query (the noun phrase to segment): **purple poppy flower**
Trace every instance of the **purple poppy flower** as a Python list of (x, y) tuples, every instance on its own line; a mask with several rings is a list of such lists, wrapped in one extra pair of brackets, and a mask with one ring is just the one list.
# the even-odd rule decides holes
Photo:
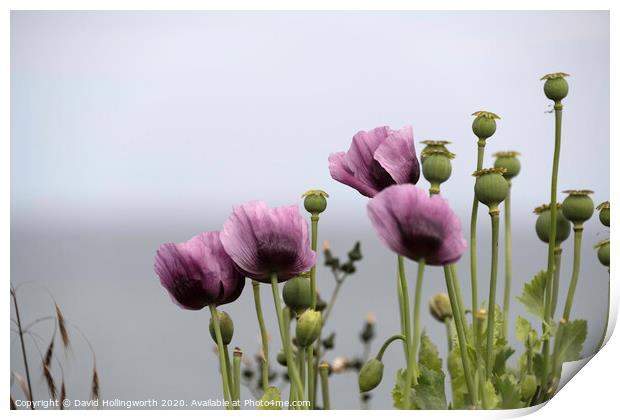
[(258, 201), (254, 201), (235, 207), (233, 213), (225, 223), (220, 238), (225, 249), (240, 270), (249, 277), (256, 280), (269, 283), (271, 274), (276, 273), (279, 281), (285, 281), (309, 269), (315, 264), (316, 256), (310, 247), (307, 223), (299, 213), (297, 206), (274, 208), (268, 208), (264, 202)]
[(360, 131), (353, 138), (350, 148), (346, 153), (342, 152), (332, 153), (329, 157), (329, 167), (332, 178), (354, 188), (367, 197), (374, 197), (377, 193), (394, 184), (416, 184), (420, 175), (420, 168), (413, 140), (412, 126), (406, 126), (397, 132), (387, 127), (378, 127), (368, 132)]
[(456, 262), (466, 250), (466, 242), (463, 237), (459, 220), (448, 204), (447, 200), (439, 195), (429, 196), (425, 191), (413, 185), (396, 185), (388, 188), (378, 194), (368, 203), (367, 210), (373, 226), (385, 244), (396, 253), (417, 261), (423, 258), (428, 265), (444, 265)]
[(160, 246), (157, 251), (155, 261), (155, 271), (160, 278), (162, 286), (166, 288), (174, 302), (184, 309), (197, 310), (212, 304), (219, 305), (234, 301), (239, 297), (245, 284), (245, 278), (236, 268), (232, 260), (226, 253), (219, 239), (219, 232), (208, 232), (196, 236), (183, 243), (167, 243)]

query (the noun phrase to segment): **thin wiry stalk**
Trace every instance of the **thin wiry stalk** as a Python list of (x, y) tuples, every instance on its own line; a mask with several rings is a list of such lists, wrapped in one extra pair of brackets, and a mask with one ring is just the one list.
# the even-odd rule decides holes
[(11, 294), (13, 301), (16, 317), (20, 340), (22, 355), (26, 376), (27, 385), (28, 389), (28, 397), (31, 404), (31, 409), (35, 410), (34, 409), (32, 388), (31, 384), (30, 373), (28, 363), (27, 353), (24, 341), (24, 337), (23, 331), (21, 326), (21, 322), (15, 289), (11, 286)]

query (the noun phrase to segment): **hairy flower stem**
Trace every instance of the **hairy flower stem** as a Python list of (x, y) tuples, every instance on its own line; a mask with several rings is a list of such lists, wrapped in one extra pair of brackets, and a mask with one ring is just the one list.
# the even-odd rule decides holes
[(560, 276), (561, 262), (562, 248), (559, 246), (557, 246), (554, 255), (554, 262), (555, 266), (553, 279), (552, 290), (551, 316), (552, 320), (555, 316), (555, 312), (556, 312), (559, 290)]
[[(477, 266), (477, 222), (479, 202), (474, 194), (470, 226), (470, 267), (472, 298), (472, 312), (476, 312), (478, 308)], [(478, 328), (475, 322), (473, 322), (474, 342), (475, 351), (477, 356), (477, 360), (476, 367), (478, 376), (482, 378), (481, 363), (482, 359), (481, 354), (481, 344), (478, 338), (477, 330)], [(482, 170), (484, 159), (484, 152), (487, 139), (479, 138), (478, 142), (476, 170)]]
[(492, 375), (494, 328), (495, 324), (495, 306), (496, 296), (497, 276), (498, 254), (499, 228), (499, 209), (495, 208), (490, 210), (492, 229), (492, 249), (491, 266), (488, 311), (488, 318), (486, 336), (486, 379), (491, 380)]
[(222, 338), (217, 310), (215, 305), (211, 304), (209, 307), (212, 319), (215, 332), (218, 349), (218, 352), (220, 364), (220, 372), (222, 380), (223, 391), (225, 400), (227, 403), (226, 409), (228, 410), (232, 409), (232, 402), (230, 397), (228, 379), (228, 371), (225, 356), (225, 350)]
[[(226, 367), (227, 378), (228, 380), (229, 392), (231, 396), (231, 401), (235, 401), (235, 395), (234, 386), (235, 384), (233, 380), (232, 368), (229, 353), (228, 346), (224, 344), (224, 351)], [(233, 409), (239, 409), (239, 406), (235, 405), (234, 404)]]
[[(463, 303), (461, 291), (456, 268), (456, 264), (450, 264), (451, 277), (453, 282), (455, 292), (458, 306), (460, 312), (459, 316), (460, 315), (464, 328), (466, 328), (468, 324), (467, 319), (465, 315), (465, 308)], [(467, 335), (465, 335), (465, 339), (467, 343)]]
[[(405, 321), (406, 313), (404, 310), (404, 300), (401, 281), (400, 276), (400, 272), (397, 276), (397, 288), (399, 308), (399, 313), (401, 329), (401, 334), (407, 338), (406, 330), (407, 332)], [(403, 348), (406, 359), (408, 360), (408, 349), (406, 339), (403, 343)]]
[(451, 307), (453, 313), (461, 357), (466, 384), (470, 401), (473, 405), (477, 400), (477, 390), (474, 384), (470, 368), (469, 357), (467, 350), (467, 345), (465, 339), (465, 334), (463, 321), (461, 317), (457, 299), (452, 280), (451, 271), (449, 266), (444, 266), (444, 273), (447, 291), (450, 299)]
[[(570, 314), (579, 276), (580, 269), (581, 249), (583, 230), (582, 225), (574, 225), (574, 248), (573, 263), (571, 279), (563, 313), (562, 318), (565, 322), (570, 320)], [(552, 378), (555, 378), (558, 373), (559, 366), (563, 361), (558, 359), (558, 349), (564, 335), (564, 323), (561, 322), (558, 329), (558, 332), (555, 338), (553, 355), (552, 374)]]
[[(557, 217), (557, 184), (561, 143), (562, 111), (563, 107), (560, 101), (556, 101), (554, 106), (555, 116), (555, 137), (554, 152), (551, 185), (550, 210), (550, 222), (546, 279), (544, 317), (542, 328), (543, 328), (543, 335), (549, 336), (549, 328), (551, 320), (551, 288), (554, 269), (554, 254), (556, 245)], [(550, 342), (549, 337), (543, 341), (543, 369), (541, 379), (541, 397), (545, 400), (547, 396), (547, 391), (549, 370)]]
[(446, 328), (447, 342), (448, 353), (452, 352), (452, 337), (453, 335), (451, 323), (451, 318), (448, 317), (444, 322)]
[(30, 374), (25, 344), (23, 336), (23, 331), (20, 317), (19, 308), (17, 302), (15, 289), (11, 285), (11, 297), (12, 297), (15, 310), (17, 326), (20, 339), (21, 351), (24, 364), (25, 373), (28, 389), (28, 393), (27, 397), (31, 403), (30, 406), (31, 410), (34, 410), (33, 397)]
[(418, 267), (414, 300), (413, 325), (412, 354), (414, 362), (413, 366), (415, 367), (413, 383), (417, 385), (417, 379), (419, 372), (417, 360), (419, 343), (420, 341), (420, 317), (422, 293), (423, 278), (426, 264), (424, 259), (420, 259), (418, 262)]
[(402, 335), (397, 334), (390, 337), (384, 342), (377, 355), (376, 358), (377, 359), (381, 361), (384, 354), (387, 349), (391, 343), (397, 340), (401, 340), (406, 343), (406, 338)]
[(322, 396), (323, 402), (323, 410), (329, 410), (330, 408), (329, 381), (328, 380), (329, 366), (325, 362), (319, 365), (319, 369), (321, 381)]
[(260, 284), (257, 280), (252, 280), (253, 293), (256, 312), (260, 331), (262, 347), (262, 358), (261, 362), (262, 366), (262, 387), (264, 391), (269, 387), (269, 366), (268, 335), (265, 324), (262, 309), (260, 293)]
[(294, 361), (292, 353), (290, 341), (286, 332), (286, 328), (284, 320), (283, 312), (278, 285), (277, 276), (274, 272), (271, 276), (271, 281), (273, 297), (278, 320), (282, 344), (287, 360), (288, 374), (292, 385), (296, 388), (297, 397), (304, 395), (300, 375)]
[[(413, 351), (413, 340), (411, 328), (409, 297), (408, 289), (404, 265), (404, 258), (399, 255), (397, 259), (398, 263), (398, 269), (403, 298), (403, 302), (405, 326), (405, 334), (407, 345), (407, 352), (405, 353), (407, 361), (407, 366), (405, 380), (405, 389), (409, 390), (414, 382), (414, 373), (415, 355)], [(404, 407), (409, 410), (410, 404), (410, 393), (405, 391), (404, 400)]]
[(508, 181), (508, 192), (505, 199), (504, 204), (505, 237), (505, 282), (504, 289), (503, 312), (503, 323), (502, 336), (506, 338), (508, 334), (509, 316), (510, 308), (512, 267), (511, 262), (511, 181)]
[[(314, 354), (314, 347), (311, 345), (306, 348), (307, 356), (307, 377), (308, 399), (310, 402), (310, 409), (314, 409), (315, 403), (315, 381), (316, 376), (313, 371), (314, 366), (313, 362)], [(319, 214), (311, 214), (311, 249), (316, 253), (317, 251)], [(317, 298), (316, 285), (316, 262), (312, 267), (310, 272), (311, 290), (311, 303), (312, 309), (316, 309)]]

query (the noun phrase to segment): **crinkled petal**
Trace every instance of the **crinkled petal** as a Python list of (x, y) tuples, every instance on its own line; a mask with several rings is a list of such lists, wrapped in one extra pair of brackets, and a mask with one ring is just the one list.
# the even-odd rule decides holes
[(381, 143), (374, 153), (374, 157), (389, 174), (397, 184), (404, 184), (409, 183), (416, 184), (419, 179), (420, 173), (420, 167), (416, 155), (413, 137), (412, 126), (405, 126), (401, 130), (390, 133), (384, 142)]
[(344, 152), (331, 153), (328, 160), (329, 162), (329, 168), (332, 178), (355, 189), (363, 195), (368, 197), (372, 197), (378, 193), (378, 190), (371, 185), (364, 182), (356, 178), (346, 162), (346, 156)]

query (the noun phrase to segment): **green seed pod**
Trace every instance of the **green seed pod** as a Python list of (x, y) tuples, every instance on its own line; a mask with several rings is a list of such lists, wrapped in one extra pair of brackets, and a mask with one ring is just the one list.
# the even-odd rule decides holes
[(563, 216), (577, 226), (582, 225), (583, 223), (591, 218), (594, 212), (594, 204), (592, 200), (589, 196), (594, 191), (586, 190), (567, 190), (563, 192), (569, 194), (563, 202), (562, 207)]
[[(540, 240), (545, 243), (549, 243), (550, 234), (551, 218), (550, 206), (546, 204), (535, 209), (534, 211), (538, 216), (535, 227), (536, 232)], [(562, 212), (562, 205), (558, 203), (557, 206), (558, 209), (556, 223), (556, 245), (558, 245), (566, 240), (570, 236), (571, 228), (571, 224), (564, 216)]]
[(362, 259), (361, 248), (360, 241), (356, 242), (353, 248), (348, 254), (349, 259), (353, 262), (358, 261)]
[(429, 307), (431, 315), (439, 322), (445, 322), (447, 318), (452, 318), (452, 311), (450, 302), (448, 294), (443, 293), (434, 294), (429, 302)]
[(534, 395), (537, 387), (537, 381), (536, 376), (532, 374), (527, 374), (521, 383), (520, 389), (521, 399), (526, 402), (529, 402)]
[(321, 313), (312, 309), (308, 309), (298, 317), (296, 327), (296, 337), (298, 345), (302, 347), (309, 347), (319, 337), (322, 325)]
[(314, 215), (320, 214), (325, 210), (327, 206), (327, 202), (326, 198), (330, 196), (326, 192), (319, 190), (310, 190), (305, 192), (302, 196), (304, 199), (304, 208), (310, 213)]
[(600, 242), (595, 245), (595, 249), (597, 249), (597, 255), (599, 260), (604, 266), (609, 267), (610, 265), (610, 240), (608, 239)]
[(311, 286), (310, 281), (307, 277), (301, 276), (297, 276), (285, 282), (282, 293), (285, 304), (294, 311), (299, 314), (311, 306), (312, 299)]
[(456, 156), (448, 151), (444, 151), (437, 149), (430, 150), (422, 154), (425, 158), (422, 165), (422, 169), (424, 178), (431, 183), (432, 186), (438, 186), (446, 181), (450, 178), (452, 171), (452, 167), (451, 160)]
[(609, 227), (610, 225), (610, 202), (606, 201), (597, 206), (597, 210), (599, 210), (599, 219), (604, 226)]
[(374, 358), (366, 362), (360, 371), (358, 379), (359, 389), (361, 393), (368, 392), (375, 388), (379, 385), (381, 381), (383, 376), (384, 364), (379, 360)]
[(544, 88), (544, 92), (547, 98), (556, 102), (558, 102), (565, 98), (568, 94), (569, 88), (567, 81), (564, 78), (570, 75), (560, 72), (556, 73), (548, 74), (542, 77), (541, 80), (545, 80)]
[(442, 151), (449, 152), (447, 146), (451, 142), (440, 140), (425, 140), (420, 143), (425, 145), (424, 149), (420, 152), (420, 160), (423, 165), (426, 158), (425, 154), (435, 151)]
[(476, 117), (472, 124), (472, 129), (475, 135), (480, 139), (487, 139), (495, 133), (496, 129), (496, 123), (495, 119), (499, 119), (500, 117), (494, 113), (483, 111), (478, 111), (471, 114)]
[[(223, 311), (217, 311), (222, 339), (224, 345), (228, 345), (232, 340), (234, 332), (234, 326), (233, 321), (229, 314)], [(213, 321), (213, 317), (209, 322), (209, 331), (213, 341), (217, 343), (217, 341)]]
[(511, 180), (513, 178), (518, 175), (521, 169), (521, 165), (519, 159), (518, 160), (519, 153), (515, 151), (506, 151), (504, 152), (498, 152), (494, 154), (496, 158), (494, 165), (495, 168), (502, 168), (506, 169), (503, 175), (507, 180)]
[(505, 168), (490, 168), (477, 171), (473, 174), (476, 178), (475, 188), (474, 189), (477, 200), (486, 205), (492, 210), (497, 208), (500, 203), (504, 201), (508, 193), (509, 187), (507, 180), (504, 177)]

